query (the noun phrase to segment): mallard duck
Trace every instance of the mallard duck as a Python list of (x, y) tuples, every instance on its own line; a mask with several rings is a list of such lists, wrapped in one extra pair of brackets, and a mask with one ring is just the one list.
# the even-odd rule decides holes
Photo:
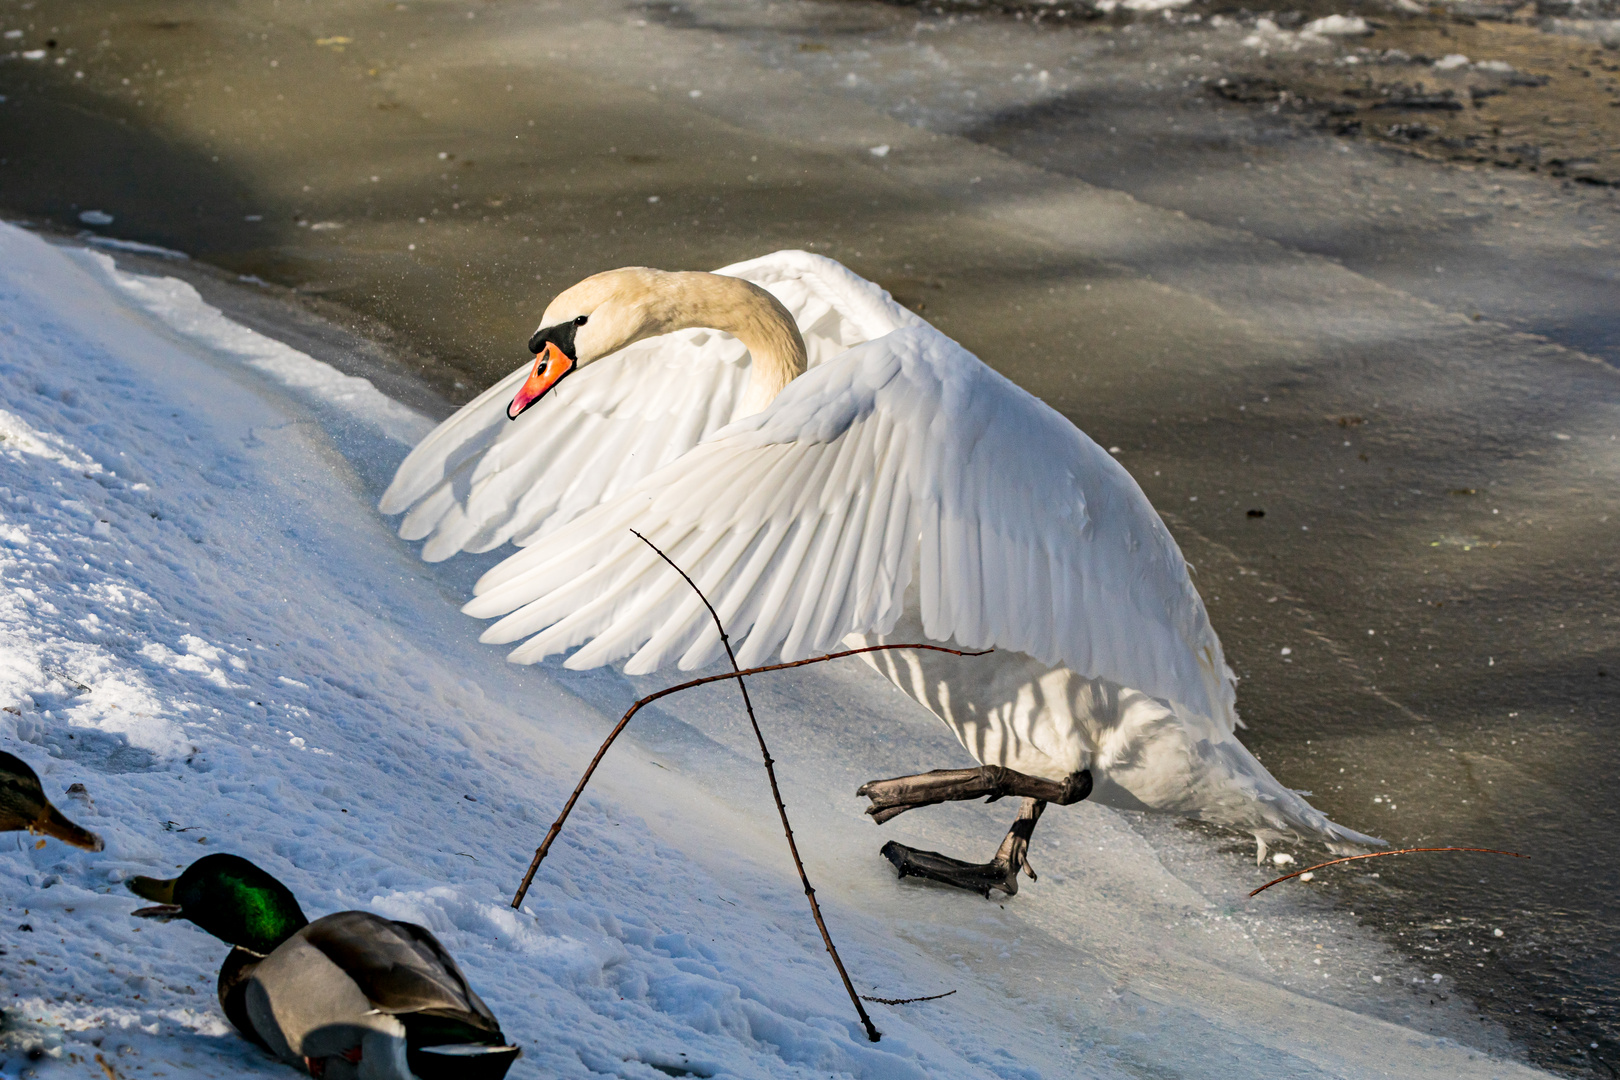
[(836, 261), (802, 252), (782, 252), (708, 274), (625, 267), (586, 278), (551, 301), (527, 347), (535, 358), (438, 426), (404, 461), (380, 504), (431, 561), (512, 542), (522, 548), (479, 578), (465, 613), (496, 621), (482, 640), (518, 644), (508, 658), (528, 664), (562, 652), (576, 671), (623, 660), (627, 675), (713, 664), (723, 644), (707, 610), (642, 537), (670, 555), (714, 603), (744, 667), (881, 642), (933, 642), (995, 655), (956, 658), (936, 652), (867, 654), (875, 668), (948, 725), (981, 766), (873, 781), (859, 789), (876, 823), (939, 801), (1022, 796), (1021, 812), (990, 862), (972, 863), (890, 842), (881, 851), (900, 871), (981, 892), (1015, 892), (1031, 832), (1045, 806), (1089, 799), (1119, 808), (1181, 814), (1254, 831), (1260, 856), (1269, 838), (1304, 835), (1338, 848), (1381, 843), (1334, 823), (1270, 774), (1236, 737), (1235, 680), (1179, 548), (1145, 494), (1116, 459), (1060, 415)]
[(76, 825), (67, 819), (50, 803), (34, 770), (23, 760), (9, 753), (0, 752), (0, 831), (26, 831), (53, 837), (66, 843), (91, 851), (102, 851), (105, 843), (99, 836)]
[(508, 1045), (492, 1012), (470, 987), (455, 961), (426, 928), (360, 911), (343, 911), (309, 922), (289, 888), (250, 861), (232, 854), (212, 854), (192, 863), (177, 879), (132, 878), (130, 890), (158, 905), (137, 910), (135, 916), (188, 920), (234, 947), (220, 970), (217, 995), (228, 1019), (245, 1037), (314, 1077), (389, 1080), (500, 1080), (520, 1054), (519, 1047)]

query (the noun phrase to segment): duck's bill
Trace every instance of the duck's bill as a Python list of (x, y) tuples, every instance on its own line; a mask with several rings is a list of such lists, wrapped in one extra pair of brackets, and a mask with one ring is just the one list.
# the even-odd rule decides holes
[(132, 915), (136, 917), (156, 919), (166, 921), (181, 918), (183, 910), (180, 905), (168, 904), (160, 904), (135, 910)]
[(100, 836), (76, 825), (57, 812), (54, 807), (49, 807), (45, 815), (31, 826), (30, 831), (48, 836), (85, 850), (98, 852), (104, 849), (104, 842)]
[[(178, 879), (157, 879), (141, 876), (129, 880), (127, 886), (131, 892), (145, 899), (157, 902), (161, 906), (174, 906), (174, 891)], [(142, 909), (148, 911), (153, 909)]]
[(509, 419), (515, 420), (526, 410), (538, 401), (575, 368), (575, 362), (556, 343), (547, 341), (542, 351), (536, 355), (530, 374), (509, 405), (507, 412)]

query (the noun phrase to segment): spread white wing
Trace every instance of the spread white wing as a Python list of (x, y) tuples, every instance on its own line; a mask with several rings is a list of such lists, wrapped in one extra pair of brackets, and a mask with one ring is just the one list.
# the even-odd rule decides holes
[[(1234, 720), (1232, 678), (1178, 548), (1137, 484), (1115, 460), (1060, 415), (924, 324), (890, 333), (816, 366), (788, 386), (768, 409), (720, 430), (673, 462), (501, 563), (481, 579), (466, 612), (479, 617), (505, 616), (484, 634), (485, 641), (523, 641), (511, 658), (527, 663), (580, 646), (566, 666), (582, 669), (628, 657), (627, 672), (646, 673), (673, 659), (689, 670), (719, 656), (718, 633), (690, 588), (629, 530), (641, 531), (692, 576), (715, 605), (746, 666), (833, 650), (846, 634), (891, 632), (914, 576), (924, 631), (932, 639), (1015, 650), (1181, 704), (1231, 730)], [(573, 462), (556, 457), (544, 466), (573, 473)]]
[[(516, 421), (508, 421), (504, 410), (529, 369), (526, 363), (441, 424), (404, 460), (379, 505), (384, 514), (407, 512), (399, 532), (408, 540), (427, 539), (421, 556), (439, 562), (461, 550), (486, 551), (510, 540), (527, 544), (589, 509), (622, 494), (638, 481), (674, 461), (730, 420), (748, 385), (750, 357), (743, 345), (728, 334), (697, 328), (646, 340), (577, 371)], [(775, 294), (796, 318), (813, 367), (859, 343), (921, 321), (872, 284), (832, 260), (798, 251), (783, 251), (717, 271), (755, 282)]]

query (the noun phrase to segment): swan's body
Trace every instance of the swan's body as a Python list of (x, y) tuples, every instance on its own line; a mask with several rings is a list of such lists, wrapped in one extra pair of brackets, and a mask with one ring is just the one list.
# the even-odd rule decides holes
[[(1055, 782), (1089, 768), (1099, 802), (1180, 813), (1251, 830), (1261, 839), (1303, 834), (1334, 845), (1377, 842), (1334, 824), (1274, 778), (1235, 738), (1234, 680), (1178, 547), (1129, 473), (1071, 423), (835, 261), (787, 251), (717, 272), (761, 286), (798, 326), (798, 354), (784, 332), (754, 348), (709, 327), (743, 325), (734, 312), (697, 310), (587, 367), (510, 424), (505, 403), (544, 374), (544, 355), (526, 384), (520, 370), (446, 421), (407, 458), (381, 503), (384, 513), (410, 510), (400, 530), (434, 560), (511, 541), (523, 548), (481, 578), (466, 612), (500, 617), (483, 640), (519, 642), (510, 659), (528, 664), (577, 647), (565, 665), (577, 669), (623, 660), (629, 673), (707, 665), (721, 656), (718, 636), (696, 596), (628, 530), (640, 531), (690, 573), (719, 611), (744, 666), (817, 654), (858, 640), (929, 640), (997, 652), (977, 659), (914, 651), (878, 654), (874, 666), (951, 727), (977, 760)], [(569, 317), (598, 275), (557, 298), (542, 326)]]

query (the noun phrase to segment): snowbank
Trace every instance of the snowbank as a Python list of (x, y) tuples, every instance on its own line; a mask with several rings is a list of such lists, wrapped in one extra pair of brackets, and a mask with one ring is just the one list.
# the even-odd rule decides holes
[(813, 877), (852, 974), (863, 991), (889, 997), (958, 992), (922, 1006), (872, 1008), (884, 1041), (864, 1040), (807, 916), (734, 701), (723, 686), (652, 711), (636, 742), (620, 743), (518, 913), (505, 905), (534, 845), (604, 729), (643, 685), (612, 673), (510, 668), (457, 610), (478, 567), (467, 559), (429, 568), (393, 536), (371, 505), (393, 466), (429, 423), (371, 387), (226, 320), (180, 281), (124, 275), (102, 253), (53, 247), (22, 230), (0, 228), (0, 745), (31, 762), (66, 813), (107, 838), (96, 856), (18, 836), (0, 842), (0, 901), (6, 922), (4, 1003), (14, 1048), (35, 1035), (53, 1050), (36, 1063), (0, 1049), (0, 1072), (42, 1075), (291, 1075), (229, 1031), (213, 999), (222, 945), (189, 925), (138, 925), (124, 879), (168, 874), (208, 851), (243, 853), (289, 883), (311, 915), (356, 906), (424, 923), (442, 938), (525, 1053), (513, 1077), (816, 1076), (1532, 1076), (1435, 1031), (1487, 1045), (1494, 1037), (1433, 1000), (1445, 973), (1407, 970), (1302, 886), (1241, 900), (1256, 870), (1204, 837), (1148, 826), (1090, 804), (1048, 814), (1031, 852), (1042, 879), (1006, 905), (895, 879), (876, 851), (887, 836), (962, 854), (989, 853), (1011, 812), (1001, 807), (932, 809), (873, 830), (851, 792), (864, 779), (962, 763), (950, 735), (857, 664), (759, 683), (758, 697)]

